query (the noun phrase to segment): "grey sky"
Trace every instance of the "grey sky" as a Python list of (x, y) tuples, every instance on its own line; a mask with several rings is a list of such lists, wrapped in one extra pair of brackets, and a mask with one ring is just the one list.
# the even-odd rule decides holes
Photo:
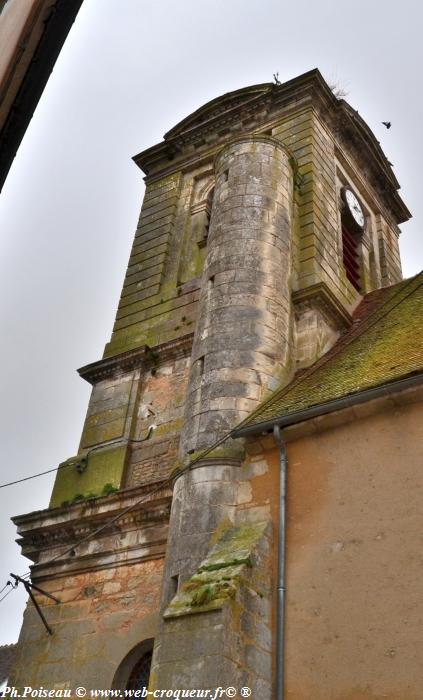
[[(100, 358), (111, 330), (143, 193), (142, 174), (130, 159), (135, 153), (158, 142), (165, 131), (207, 101), (223, 93), (252, 84), (270, 81), (277, 70), (281, 82), (317, 66), (328, 81), (337, 82), (349, 92), (347, 100), (358, 110), (376, 134), (402, 185), (402, 195), (415, 218), (404, 226), (401, 239), (404, 273), (407, 277), (423, 268), (423, 253), (420, 235), (423, 219), (423, 200), (421, 193), (423, 100), (420, 89), (423, 52), (421, 36), (422, 15), (419, 2), (312, 0), (295, 3), (271, 0), (160, 0), (85, 0), (31, 123), (0, 198), (0, 310), (2, 334), (0, 371), (2, 460), (0, 481), (4, 482), (53, 467), (76, 452), (89, 396), (89, 386), (74, 372), (77, 367)], [(0, 491), (1, 546), (0, 589), (11, 571), (25, 573), (29, 562), (20, 556), (10, 516), (46, 507), (54, 478), (46, 477)], [(1, 605), (0, 644), (17, 640), (25, 596), (15, 591)], [(389, 132), (380, 123), (383, 119), (393, 121)]]

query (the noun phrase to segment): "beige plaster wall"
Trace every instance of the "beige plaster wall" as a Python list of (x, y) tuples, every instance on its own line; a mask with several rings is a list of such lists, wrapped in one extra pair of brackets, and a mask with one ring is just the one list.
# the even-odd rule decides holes
[[(366, 404), (360, 408), (361, 418), (289, 443), (287, 561), (286, 700), (419, 700), (422, 696), (423, 681), (422, 648), (423, 595), (422, 590), (423, 485), (422, 474), (423, 410), (421, 403), (394, 407), (378, 415), (366, 415)], [(268, 452), (268, 459), (277, 478), (277, 454)]]

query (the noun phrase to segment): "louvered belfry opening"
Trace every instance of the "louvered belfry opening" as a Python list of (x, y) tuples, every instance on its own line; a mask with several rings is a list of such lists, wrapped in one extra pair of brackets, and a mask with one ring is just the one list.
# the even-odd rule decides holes
[(342, 226), (343, 263), (347, 278), (358, 292), (360, 289), (360, 267), (359, 244), (360, 240), (358, 235), (351, 232), (343, 221)]

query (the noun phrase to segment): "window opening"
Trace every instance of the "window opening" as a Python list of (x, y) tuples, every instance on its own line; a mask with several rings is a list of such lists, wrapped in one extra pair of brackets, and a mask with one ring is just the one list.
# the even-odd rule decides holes
[(179, 575), (175, 575), (170, 577), (169, 597), (169, 601), (173, 599), (173, 597), (177, 594), (179, 586)]
[(152, 651), (147, 651), (137, 662), (133, 668), (128, 680), (126, 687), (127, 690), (143, 690), (144, 688), (148, 689), (148, 686), (150, 674), (152, 657)]
[(202, 376), (204, 372), (204, 356), (201, 356), (197, 361), (198, 372), (198, 376)]

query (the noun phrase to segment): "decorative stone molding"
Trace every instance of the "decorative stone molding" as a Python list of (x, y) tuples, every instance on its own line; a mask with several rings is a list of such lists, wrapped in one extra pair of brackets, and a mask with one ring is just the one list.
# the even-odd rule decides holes
[(398, 194), (399, 184), (385, 155), (374, 135), (357, 112), (347, 102), (336, 98), (318, 70), (314, 69), (280, 86), (270, 83), (253, 86), (227, 94), (206, 104), (165, 134), (163, 142), (135, 156), (134, 161), (147, 175), (155, 177), (184, 167), (194, 154), (197, 162), (201, 153), (212, 153), (232, 135), (258, 132), (266, 129), (282, 115), (310, 105), (336, 137), (339, 146), (348, 148), (363, 164), (363, 171), (370, 173), (368, 178), (379, 194), (385, 208), (394, 210), (399, 224), (410, 218), (410, 213)]
[(167, 526), (170, 514), (171, 492), (167, 480), (145, 486), (122, 490), (108, 496), (84, 500), (69, 506), (34, 512), (27, 515), (13, 517), (13, 521), (17, 527), (22, 554), (34, 562), (32, 569), (33, 580), (102, 568), (164, 556), (167, 537)]
[(88, 382), (93, 385), (107, 378), (132, 371), (139, 368), (147, 369), (151, 366), (154, 366), (170, 360), (177, 359), (190, 355), (193, 337), (193, 332), (167, 343), (151, 347), (145, 345), (137, 349), (124, 352), (109, 358), (105, 358), (82, 367), (78, 371), (79, 375)]
[(339, 302), (335, 296), (324, 283), (320, 283), (301, 290), (294, 291), (292, 294), (292, 300), (294, 305), (295, 313), (297, 317), (310, 308), (317, 308), (332, 326), (341, 330), (348, 328), (352, 323), (352, 317)]

